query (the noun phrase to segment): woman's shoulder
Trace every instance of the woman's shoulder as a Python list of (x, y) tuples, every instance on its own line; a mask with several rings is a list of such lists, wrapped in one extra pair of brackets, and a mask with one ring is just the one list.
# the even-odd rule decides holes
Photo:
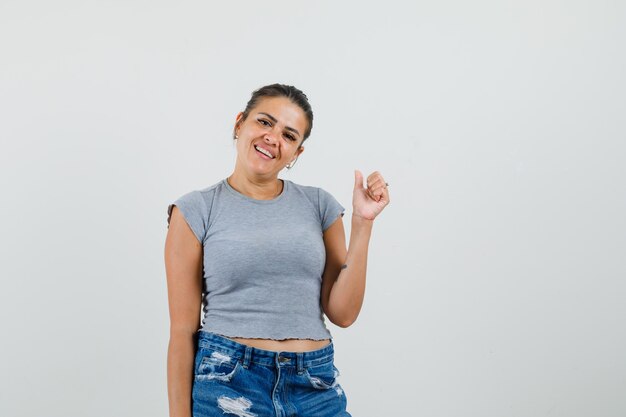
[(225, 187), (225, 179), (220, 179), (220, 180), (210, 185), (194, 188), (188, 191), (186, 195), (192, 194), (196, 194), (211, 195)]
[(284, 181), (289, 181), (290, 185), (294, 188), (308, 194), (317, 194), (319, 191), (324, 189), (318, 186), (296, 183), (293, 181), (284, 179)]
[(324, 198), (331, 194), (325, 187), (312, 185), (299, 184), (292, 181), (287, 180), (285, 181), (289, 181), (293, 188), (300, 191), (308, 196), (317, 200), (320, 198)]
[(223, 180), (222, 180), (210, 185), (198, 188), (194, 188), (183, 193), (176, 199), (175, 203), (182, 203), (186, 202), (189, 204), (200, 204), (204, 206), (208, 205), (212, 201), (215, 194), (218, 189), (223, 186)]
[(224, 185), (225, 179), (222, 179), (217, 182), (213, 184), (204, 187), (197, 190), (200, 193), (207, 194), (211, 194), (215, 193), (215, 191), (224, 187)]

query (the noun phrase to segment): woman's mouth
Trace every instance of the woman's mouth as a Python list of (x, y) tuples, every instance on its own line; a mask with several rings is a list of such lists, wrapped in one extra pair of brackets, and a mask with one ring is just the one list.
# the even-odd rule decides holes
[(260, 157), (270, 160), (275, 158), (273, 157), (271, 157), (267, 155), (267, 154), (263, 151), (268, 152), (264, 150), (260, 150), (260, 148), (255, 145), (254, 147), (257, 153)]

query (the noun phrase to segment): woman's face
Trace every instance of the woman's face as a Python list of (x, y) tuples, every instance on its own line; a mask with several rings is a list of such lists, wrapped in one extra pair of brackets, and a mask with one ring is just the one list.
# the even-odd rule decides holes
[[(269, 178), (276, 177), (280, 171), (302, 153), (303, 147), (298, 147), (303, 141), (308, 122), (303, 110), (286, 97), (268, 97), (260, 100), (258, 104), (250, 110), (248, 117), (242, 122), (243, 112), (238, 113), (236, 120), (239, 124), (234, 133), (238, 136), (237, 145), (237, 162), (238, 168), (246, 170), (250, 174)], [(269, 153), (271, 157), (262, 152)]]

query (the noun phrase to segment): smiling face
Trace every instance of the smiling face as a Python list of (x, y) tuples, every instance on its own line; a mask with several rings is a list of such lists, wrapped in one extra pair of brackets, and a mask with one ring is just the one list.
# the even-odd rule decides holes
[(250, 177), (258, 176), (267, 179), (277, 178), (278, 173), (287, 165), (298, 157), (304, 150), (300, 145), (303, 141), (308, 122), (305, 114), (301, 108), (286, 97), (267, 97), (260, 100), (257, 106), (251, 109), (247, 118), (243, 121), (243, 113), (238, 113), (236, 121), (235, 132), (238, 137), (237, 144), (237, 161), (235, 170), (245, 170)]

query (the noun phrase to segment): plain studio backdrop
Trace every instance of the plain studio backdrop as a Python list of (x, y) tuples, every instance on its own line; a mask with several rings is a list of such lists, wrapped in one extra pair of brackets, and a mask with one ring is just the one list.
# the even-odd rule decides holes
[(404, 2), (14, 1), (0, 1), (0, 175), (2, 206), (0, 316), (0, 415), (4, 417), (167, 416), (166, 361), (169, 326), (164, 258), (167, 205), (184, 193), (216, 183), (231, 173), (237, 156), (230, 136), (237, 112), (243, 109), (253, 90), (274, 81), (295, 85), (308, 95), (315, 113), (313, 132), (294, 168), (279, 177), (327, 189), (347, 208), (344, 224), (349, 238), (354, 168), (367, 175), (378, 169), (390, 185), (391, 203), (375, 221), (369, 252), (365, 303), (356, 324), (344, 330), (328, 323), (336, 344), (336, 362), (352, 416), (500, 417), (505, 416), (621, 417), (626, 415), (626, 173), (625, 2), (613, 1), (408, 1)]

